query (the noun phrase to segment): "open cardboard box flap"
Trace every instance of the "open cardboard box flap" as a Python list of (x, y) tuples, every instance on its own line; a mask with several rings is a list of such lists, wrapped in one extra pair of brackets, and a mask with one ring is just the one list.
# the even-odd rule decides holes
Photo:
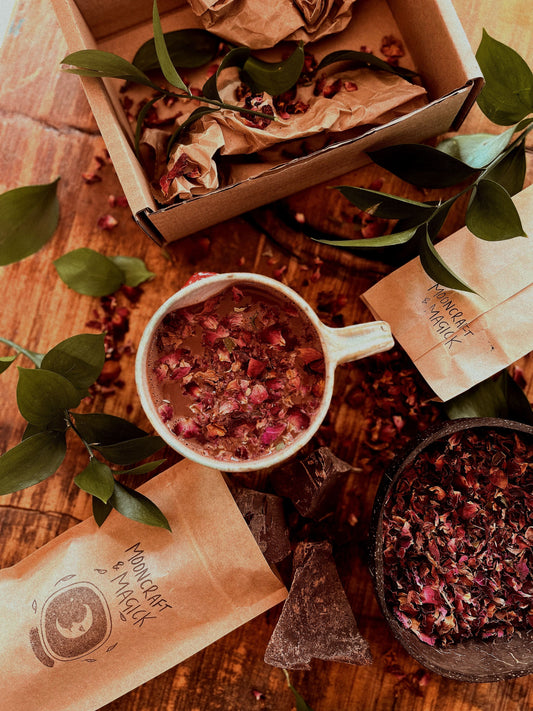
[[(399, 143), (418, 142), (459, 127), (474, 102), (483, 82), (479, 67), (450, 0), (357, 0), (354, 9), (354, 20), (348, 28), (337, 36), (339, 48), (352, 47), (346, 40), (352, 25), (366, 38), (372, 33), (375, 39), (390, 31), (401, 37), (407, 49), (411, 64), (418, 71), (429, 98), (427, 105), (397, 118), (382, 126), (369, 128), (361, 136), (330, 145), (310, 154), (264, 170), (259, 174), (201, 196), (162, 208), (155, 203), (149, 183), (133, 149), (132, 131), (121, 107), (116, 81), (80, 77), (87, 97), (136, 221), (150, 237), (160, 244), (177, 239), (264, 204), (350, 171), (369, 161), (365, 151)], [(148, 0), (116, 0), (112, 4), (101, 0), (52, 0), (70, 52), (82, 49), (106, 49), (131, 60), (138, 47), (152, 36), (152, 3)], [(201, 26), (187, 4), (161, 0), (158, 4), (164, 31)]]

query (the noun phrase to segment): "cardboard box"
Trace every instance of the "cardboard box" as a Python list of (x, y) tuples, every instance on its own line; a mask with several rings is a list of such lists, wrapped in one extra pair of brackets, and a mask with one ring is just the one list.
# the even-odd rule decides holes
[[(81, 77), (90, 105), (135, 218), (148, 235), (160, 244), (177, 239), (249, 210), (350, 171), (368, 162), (366, 151), (398, 143), (418, 142), (459, 127), (474, 102), (483, 82), (479, 67), (450, 0), (356, 0), (351, 26), (356, 27), (361, 41), (353, 45), (346, 44), (347, 29), (329, 39), (342, 49), (359, 49), (361, 43), (378, 47), (382, 35), (392, 33), (402, 39), (408, 53), (405, 64), (417, 70), (428, 93), (429, 103), (382, 126), (370, 128), (358, 137), (325, 147), (310, 154), (264, 170), (259, 174), (210, 193), (159, 209), (154, 201), (148, 181), (132, 147), (132, 131), (119, 101), (118, 82)], [(146, 0), (52, 0), (70, 52), (82, 49), (101, 49), (114, 52), (130, 60), (140, 45), (152, 36), (152, 1)], [(201, 25), (187, 4), (174, 0), (159, 0), (158, 4), (164, 31)]]

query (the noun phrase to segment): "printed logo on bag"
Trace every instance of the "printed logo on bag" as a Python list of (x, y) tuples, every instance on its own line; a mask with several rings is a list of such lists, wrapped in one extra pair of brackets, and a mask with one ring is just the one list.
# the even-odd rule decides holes
[[(62, 577), (55, 583), (53, 592), (46, 590), (41, 608), (36, 598), (32, 604), (33, 613), (39, 616), (39, 624), (30, 629), (29, 636), (31, 647), (38, 660), (46, 666), (53, 667), (56, 661), (75, 661), (96, 662), (98, 656), (114, 650), (118, 642), (108, 643), (113, 627), (112, 618), (119, 627), (123, 623), (139, 630), (159, 619), (160, 614), (172, 608), (156, 581), (140, 541), (122, 550), (109, 568), (95, 568), (94, 573), (98, 574), (98, 586), (86, 580), (74, 581), (77, 576), (73, 574)], [(119, 631), (115, 624), (115, 632)]]
[(46, 600), (42, 608), (39, 627), (35, 627), (30, 630), (30, 643), (37, 658), (46, 666), (53, 666), (55, 661), (69, 661), (84, 658), (98, 650), (110, 637), (112, 629), (111, 616), (107, 602), (102, 592), (92, 583), (84, 581), (70, 584), (52, 593)]

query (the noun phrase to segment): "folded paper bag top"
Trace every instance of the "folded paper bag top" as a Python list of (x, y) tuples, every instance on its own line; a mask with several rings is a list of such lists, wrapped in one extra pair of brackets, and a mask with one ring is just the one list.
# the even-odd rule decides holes
[(14, 711), (93, 711), (166, 670), (286, 598), (286, 589), (268, 566), (219, 472), (184, 460), (139, 488), (164, 510), (173, 532), (130, 521), (114, 511), (99, 530), (93, 519), (78, 524), (14, 566), (0, 571), (0, 648), (2, 652), (2, 707)]
[(533, 303), (533, 185), (512, 197), (528, 238), (516, 237), (501, 241), (487, 241), (476, 237), (465, 227), (439, 243), (436, 248), (451, 268), (478, 293), (473, 294), (446, 288), (434, 282), (423, 270), (419, 258), (414, 259), (381, 280), (361, 296), (375, 318), (383, 318), (389, 322), (392, 332), (436, 394), (444, 401), (458, 395), (510, 365), (533, 349), (533, 330), (530, 325)]

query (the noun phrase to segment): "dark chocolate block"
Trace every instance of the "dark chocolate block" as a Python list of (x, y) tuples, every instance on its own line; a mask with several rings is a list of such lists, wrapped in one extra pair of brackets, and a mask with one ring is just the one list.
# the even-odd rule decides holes
[(291, 549), (288, 532), (283, 509), (283, 502), (281, 498), (275, 495), (239, 487), (232, 490), (235, 501), (267, 561), (272, 564), (279, 562), (289, 555)]
[(334, 455), (328, 447), (321, 447), (302, 460), (293, 462), (270, 473), (270, 478), (273, 488), (279, 495), (290, 499), (300, 514), (308, 518), (318, 519), (336, 509), (340, 494), (345, 484), (347, 475), (354, 470), (351, 466)]
[(326, 542), (316, 543), (306, 542), (298, 544), (294, 556), (294, 575), (289, 594), (285, 602), (279, 619), (267, 647), (264, 659), (268, 664), (287, 669), (309, 669), (312, 658), (362, 665), (370, 664), (372, 659), (368, 645), (359, 632), (353, 613), (343, 588), (332, 556), (330, 544)]

